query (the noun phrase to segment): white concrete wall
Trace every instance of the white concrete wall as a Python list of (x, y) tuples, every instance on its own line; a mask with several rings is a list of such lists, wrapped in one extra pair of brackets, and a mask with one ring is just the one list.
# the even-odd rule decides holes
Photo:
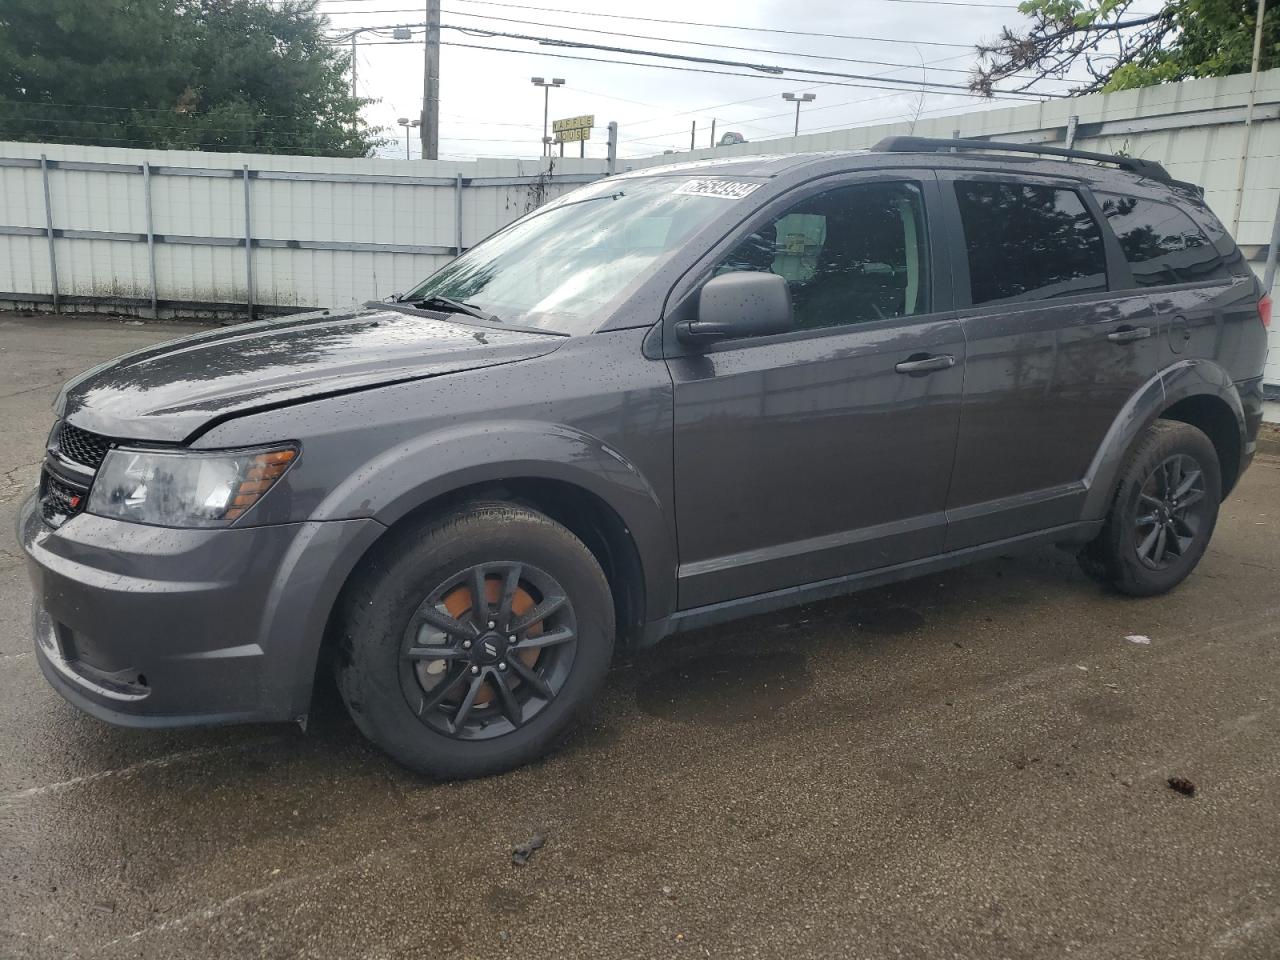
[[(341, 307), (403, 291), (448, 261), (458, 238), (454, 179), (534, 178), (547, 172), (544, 162), (501, 159), (462, 162), (347, 159), (143, 150), (9, 142), (0, 144), (0, 294), (52, 294), (47, 237), (4, 235), (4, 227), (44, 229), (46, 223), (41, 169), (3, 165), (5, 160), (48, 160), (52, 222), (60, 230), (101, 231), (142, 235), (146, 232), (144, 183), (142, 173), (61, 168), (57, 162), (122, 164), (223, 171), (237, 176), (151, 175), (153, 224), (155, 234), (221, 238), (237, 243), (245, 236), (245, 191), (241, 168), (315, 177), (448, 178), (448, 185), (256, 178), (250, 180), (250, 219), (254, 240), (299, 241), (441, 247), (439, 253), (263, 248), (253, 249), (254, 302), (283, 307)], [(64, 297), (151, 297), (146, 242), (59, 237), (55, 241), (59, 293)], [(244, 246), (216, 246), (160, 242), (155, 247), (158, 299), (238, 304), (247, 300)], [(539, 198), (551, 199), (604, 172), (604, 161), (558, 158), (542, 189), (536, 184), (469, 185), (463, 188), (461, 241), (464, 249), (536, 206)], [(69, 309), (92, 309), (92, 304), (70, 304)]]

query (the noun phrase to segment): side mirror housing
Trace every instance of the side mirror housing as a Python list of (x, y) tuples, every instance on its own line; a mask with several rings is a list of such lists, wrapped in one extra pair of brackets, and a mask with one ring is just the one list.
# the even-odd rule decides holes
[(769, 272), (737, 271), (711, 278), (702, 288), (699, 295), (697, 319), (676, 323), (676, 336), (682, 343), (700, 345), (720, 340), (769, 335), (788, 332), (794, 328), (794, 319), (788, 283), (783, 277)]

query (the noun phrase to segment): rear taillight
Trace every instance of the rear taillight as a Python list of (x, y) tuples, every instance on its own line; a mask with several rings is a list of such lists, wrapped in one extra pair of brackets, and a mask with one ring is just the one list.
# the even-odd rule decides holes
[(1258, 310), (1260, 319), (1264, 328), (1269, 329), (1271, 317), (1273, 302), (1269, 295), (1264, 295), (1258, 303)]

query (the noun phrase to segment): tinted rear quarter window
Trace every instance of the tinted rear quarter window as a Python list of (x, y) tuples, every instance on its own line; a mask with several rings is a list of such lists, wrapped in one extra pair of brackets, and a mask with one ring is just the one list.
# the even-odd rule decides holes
[(1106, 258), (1101, 230), (1077, 193), (1070, 189), (1010, 182), (956, 181), (955, 186), (965, 237), (973, 304), (1030, 301), (1103, 290), (1107, 289)]
[(1135, 283), (1143, 287), (1213, 279), (1230, 280), (1231, 272), (1209, 239), (1188, 214), (1171, 204), (1118, 194), (1098, 193), (1097, 198), (1130, 265)]

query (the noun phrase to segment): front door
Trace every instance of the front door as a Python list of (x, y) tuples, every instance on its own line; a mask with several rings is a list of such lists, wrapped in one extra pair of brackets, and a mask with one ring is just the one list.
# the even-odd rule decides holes
[(968, 346), (966, 380), (954, 476), (948, 503), (948, 551), (1070, 524), (1081, 517), (1091, 462), (1128, 399), (1156, 373), (1160, 339), (1157, 318), (1144, 291), (1129, 288), (1127, 268), (1113, 236), (1102, 227), (1099, 207), (1077, 184), (1034, 177), (1005, 178), (977, 173), (943, 177), (943, 197), (953, 202), (957, 299)]
[(668, 359), (675, 390), (675, 489), (680, 558), (679, 603), (685, 609), (900, 563), (941, 551), (945, 535), (944, 510), (954, 451), (963, 379), (965, 345), (959, 323), (949, 311), (949, 286), (933, 267), (938, 239), (930, 216), (937, 184), (930, 172), (892, 178), (852, 176), (798, 190), (779, 199), (711, 258), (705, 277), (732, 270), (770, 270), (788, 279), (795, 307), (796, 327), (791, 333), (724, 342)]

